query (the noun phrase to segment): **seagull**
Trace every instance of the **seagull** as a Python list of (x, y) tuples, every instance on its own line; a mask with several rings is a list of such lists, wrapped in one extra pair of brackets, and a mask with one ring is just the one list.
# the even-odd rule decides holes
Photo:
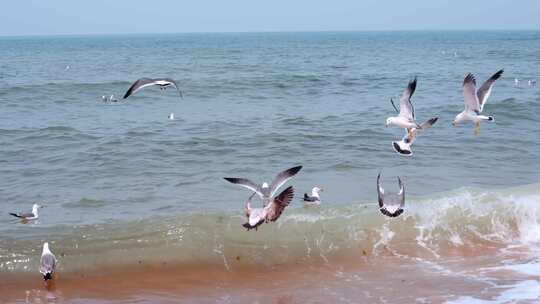
[(393, 99), (390, 100), (394, 108), (399, 115), (395, 117), (391, 117), (387, 118), (385, 126), (395, 126), (407, 129), (418, 128), (422, 127), (416, 123), (415, 118), (414, 108), (411, 102), (410, 98), (414, 93), (416, 88), (417, 82), (416, 76), (413, 80), (409, 82), (406, 90), (402, 94), (400, 98), (400, 107), (399, 112), (395, 105)]
[[(412, 156), (412, 152), (411, 147), (417, 136), (418, 128), (407, 129), (405, 135), (401, 141), (392, 141), (392, 145), (394, 149), (398, 154), (406, 156)], [(421, 125), (422, 130), (426, 129), (434, 125), (438, 121), (438, 117), (433, 117), (428, 120)]]
[(257, 230), (258, 226), (264, 223), (273, 222), (277, 220), (280, 216), (284, 209), (289, 205), (292, 200), (294, 196), (294, 188), (290, 186), (287, 188), (277, 196), (269, 201), (271, 202), (262, 208), (251, 208), (251, 200), (256, 193), (255, 191), (248, 199), (245, 206), (245, 210), (248, 221), (241, 226), (245, 227), (248, 231), (252, 229)]
[(385, 194), (384, 190), (380, 184), (380, 179), (381, 173), (378, 174), (377, 181), (377, 187), (378, 195), (379, 209), (381, 212), (383, 214), (390, 217), (396, 217), (400, 215), (404, 212), (405, 196), (404, 186), (399, 176), (398, 179), (400, 189), (397, 194)]
[(276, 194), (277, 190), (302, 169), (302, 166), (297, 166), (286, 170), (279, 173), (274, 180), (271, 185), (265, 182), (260, 185), (258, 185), (250, 180), (245, 178), (235, 178), (225, 177), (224, 179), (232, 183), (237, 184), (250, 190), (256, 193), (263, 201), (263, 206), (265, 206), (269, 203), (271, 198)]
[(38, 204), (33, 204), (32, 209), (32, 211), (30, 212), (22, 213), (24, 212), (16, 213), (9, 213), (9, 214), (18, 218), (20, 218), (23, 220), (35, 220), (39, 218), (38, 209), (43, 208), (43, 206)]
[(174, 113), (170, 113), (168, 116), (169, 121), (170, 120), (174, 120), (175, 118)]
[(303, 200), (306, 205), (320, 205), (321, 202), (319, 192), (325, 191), (321, 188), (317, 187), (313, 187), (312, 190), (311, 195), (308, 195), (306, 192), (304, 195)]
[(519, 80), (518, 78), (514, 78), (514, 84), (516, 87), (519, 86), (520, 81)]
[(102, 95), (102, 98), (101, 96), (103, 102), (118, 102), (118, 99), (114, 97), (114, 94), (113, 94), (108, 97), (104, 95)]
[(531, 86), (535, 86), (536, 84), (536, 80), (534, 79), (530, 79), (532, 80), (528, 80), (528, 85)]
[(480, 115), (483, 110), (485, 104), (491, 93), (494, 82), (500, 78), (504, 71), (502, 69), (493, 74), (476, 92), (476, 81), (474, 76), (470, 73), (464, 78), (463, 89), (465, 108), (462, 112), (457, 115), (452, 123), (455, 126), (460, 123), (471, 121), (475, 123), (475, 135), (478, 135), (480, 131), (480, 122), (484, 120), (487, 121), (494, 121), (494, 117), (490, 116)]
[(49, 246), (47, 242), (46, 241), (43, 245), (43, 249), (41, 257), (40, 266), (39, 272), (43, 275), (44, 281), (52, 280), (52, 276), (55, 270), (56, 265), (57, 261), (55, 255), (50, 251)]
[(160, 89), (163, 90), (167, 88), (168, 86), (172, 86), (176, 88), (181, 98), (183, 98), (183, 94), (174, 79), (168, 78), (159, 78), (155, 79), (145, 78), (140, 78), (132, 84), (132, 85), (125, 94), (123, 98), (125, 99), (133, 94), (134, 94), (143, 88), (149, 86), (156, 85), (160, 86)]

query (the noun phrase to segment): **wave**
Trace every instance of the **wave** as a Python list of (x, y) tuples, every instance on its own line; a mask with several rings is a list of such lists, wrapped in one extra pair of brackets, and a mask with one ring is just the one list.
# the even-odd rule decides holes
[[(390, 254), (403, 254), (436, 258), (449, 255), (454, 251), (508, 246), (512, 244), (536, 244), (540, 242), (540, 187), (536, 184), (498, 191), (461, 189), (428, 197), (408, 199), (404, 215), (395, 219), (386, 218), (380, 214), (375, 204), (359, 203), (338, 207), (330, 207), (331, 203), (319, 208), (289, 208), (276, 223), (262, 225), (258, 231), (246, 231), (241, 226), (244, 220), (241, 209), (236, 212), (209, 212), (172, 215), (168, 217), (150, 218), (133, 221), (83, 226), (42, 227), (38, 235), (33, 231), (31, 236), (16, 239), (8, 237), (0, 239), (0, 270), (14, 273), (33, 271), (39, 260), (38, 247), (47, 239), (60, 259), (61, 272), (93, 271), (106, 272), (117, 267), (133, 265), (138, 263), (155, 264), (203, 265), (221, 267), (231, 270), (248, 267), (274, 267), (279, 265), (327, 263), (345, 258), (352, 258)], [(76, 204), (91, 207), (101, 202), (84, 199)]]

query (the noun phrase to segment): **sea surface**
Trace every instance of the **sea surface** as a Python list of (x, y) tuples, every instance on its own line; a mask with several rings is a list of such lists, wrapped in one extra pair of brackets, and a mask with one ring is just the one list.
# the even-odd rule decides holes
[[(0, 37), (0, 254), (0, 303), (52, 301), (69, 303), (164, 302), (179, 298), (188, 303), (323, 303), (327, 302), (364, 303), (537, 303), (540, 298), (540, 87), (528, 84), (528, 80), (540, 79), (540, 32), (534, 31), (453, 32), (361, 32), (174, 34), (99, 36)], [(172, 288), (155, 293), (139, 287), (125, 295), (112, 297), (105, 292), (68, 292), (66, 286), (82, 274), (120, 275), (124, 270), (165, 263), (177, 271), (167, 274), (180, 285), (191, 279), (180, 271), (187, 267), (223, 271), (221, 283), (212, 284), (209, 272), (189, 270), (201, 277), (200, 294), (179, 293)], [(279, 171), (301, 164), (304, 168), (288, 183), (296, 188), (296, 198), (276, 223), (263, 225), (258, 231), (244, 231), (244, 203), (250, 192), (225, 181), (222, 177), (246, 177), (258, 182), (270, 182)], [(394, 153), (391, 142), (404, 136), (400, 128), (385, 128), (385, 119), (395, 114), (389, 98), (396, 100), (414, 76), (419, 80), (413, 99), (418, 122), (437, 115), (440, 121), (417, 137), (411, 158)], [(452, 127), (452, 118), (463, 109), (462, 80), (468, 72), (474, 73), (479, 85), (499, 69), (505, 69), (502, 78), (497, 81), (483, 113), (495, 116), (495, 123), (482, 123), (480, 134), (475, 137), (473, 124)], [(386, 191), (398, 191), (396, 176), (402, 177), (406, 188), (405, 214), (392, 220), (377, 211), (376, 176), (381, 171)], [(47, 240), (59, 259), (57, 287), (45, 297), (38, 270), (41, 246)], [(169, 77), (177, 80), (185, 98), (181, 99), (174, 89), (146, 88), (125, 100), (121, 98), (132, 82), (141, 77)], [(247, 286), (240, 275), (272, 271), (279, 292)], [(34, 201), (45, 205), (38, 220), (24, 224), (7, 212), (29, 211)], [(299, 198), (315, 186), (323, 187), (321, 207), (305, 208)], [(101, 97), (114, 94), (119, 102), (103, 102)]]

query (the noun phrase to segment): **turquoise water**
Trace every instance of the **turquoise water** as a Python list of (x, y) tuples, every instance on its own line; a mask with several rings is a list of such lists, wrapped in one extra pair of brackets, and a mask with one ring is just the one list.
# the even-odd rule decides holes
[[(397, 189), (394, 176), (402, 175), (407, 188), (407, 213), (415, 218), (415, 224), (396, 222), (410, 230), (428, 225), (430, 214), (436, 214), (447, 231), (436, 236), (437, 242), (457, 244), (456, 235), (466, 240), (474, 231), (461, 231), (448, 210), (453, 206), (480, 232), (490, 236), (499, 229), (472, 215), (476, 204), (486, 204), (484, 215), (508, 224), (508, 243), (522, 241), (523, 233), (540, 226), (535, 217), (515, 211), (520, 208), (528, 208), (538, 200), (540, 141), (540, 86), (527, 86), (527, 79), (540, 79), (540, 32), (333, 32), (324, 33), (262, 33), (0, 38), (0, 209), (0, 270), (33, 271), (37, 258), (34, 252), (44, 240), (53, 240), (54, 248), (67, 254), (63, 270), (77, 269), (95, 258), (93, 254), (83, 255), (76, 249), (88, 246), (107, 254), (107, 248), (128, 248), (145, 237), (151, 246), (173, 250), (169, 258), (185, 262), (206, 243), (199, 259), (222, 263), (215, 250), (237, 254), (236, 241), (264, 246), (241, 228), (244, 201), (250, 193), (221, 179), (225, 176), (248, 177), (258, 182), (268, 181), (279, 171), (300, 164), (305, 167), (292, 181), (298, 196), (317, 185), (324, 187), (322, 209), (304, 211), (299, 198), (285, 211), (282, 223), (259, 233), (288, 228), (284, 224), (299, 221), (298, 238), (273, 240), (281, 246), (290, 246), (292, 262), (305, 254), (303, 243), (313, 227), (334, 227), (336, 244), (347, 233), (344, 243), (363, 242), (361, 231), (383, 232), (387, 229), (376, 208), (376, 176), (382, 169), (387, 189)], [(416, 140), (413, 158), (403, 158), (392, 151), (391, 142), (402, 137), (403, 130), (383, 127), (387, 117), (394, 114), (389, 98), (397, 99), (412, 77), (418, 76), (418, 86), (413, 99), (420, 122), (437, 115), (440, 121)], [(483, 123), (480, 136), (473, 136), (473, 125), (451, 127), (452, 118), (464, 108), (461, 85), (465, 74), (473, 72), (481, 83), (500, 68), (506, 71), (496, 84), (484, 112), (495, 117), (495, 123)], [(100, 96), (113, 94), (120, 98), (137, 77), (162, 77), (176, 78), (185, 94), (181, 101), (174, 90), (145, 89), (123, 102), (103, 103)], [(29, 209), (35, 200), (46, 204), (37, 223), (20, 224), (6, 213)], [(337, 249), (328, 243), (322, 252), (348, 249), (344, 245)], [(418, 241), (418, 234), (411, 233), (409, 239)], [(514, 78), (522, 79), (520, 86), (514, 86)], [(528, 228), (520, 230), (524, 217)], [(354, 224), (342, 220), (353, 216)], [(166, 118), (173, 111), (176, 121)]]

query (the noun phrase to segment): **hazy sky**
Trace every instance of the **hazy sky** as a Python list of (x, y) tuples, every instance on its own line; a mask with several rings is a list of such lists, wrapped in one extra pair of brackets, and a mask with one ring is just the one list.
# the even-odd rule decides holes
[(467, 29), (540, 29), (540, 0), (349, 0), (200, 0), (182, 1), (162, 0), (158, 1), (122, 0), (23, 0), (13, 1), (5, 0), (0, 11), (0, 35), (87, 34), (128, 33), (211, 32), (282, 31), (359, 30), (410, 30)]

